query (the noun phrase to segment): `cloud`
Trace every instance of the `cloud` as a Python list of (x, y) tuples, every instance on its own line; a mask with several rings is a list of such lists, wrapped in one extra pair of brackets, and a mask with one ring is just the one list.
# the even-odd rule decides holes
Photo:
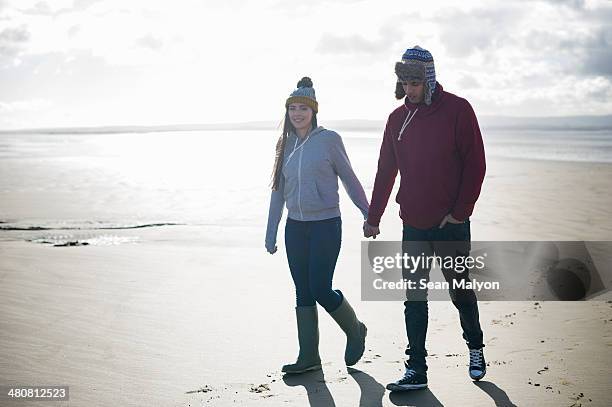
[(330, 54), (342, 54), (365, 53), (370, 54), (380, 52), (380, 45), (378, 41), (373, 41), (356, 34), (348, 36), (340, 36), (328, 33), (322, 34), (322, 36), (317, 47), (317, 51)]
[(549, 51), (540, 56), (555, 61), (562, 67), (562, 72), (569, 75), (581, 74), (588, 76), (597, 76), (612, 77), (612, 29), (609, 22), (612, 17), (612, 8), (610, 3), (600, 3), (588, 8), (584, 7), (584, 2), (574, 1), (564, 1), (563, 5), (571, 5), (573, 9), (566, 13), (563, 23), (555, 30), (548, 29), (546, 33), (536, 33), (540, 38), (538, 52)]
[(580, 58), (575, 61), (579, 63), (581, 72), (587, 75), (591, 75), (598, 76), (598, 75), (612, 77), (612, 29), (608, 28), (603, 28), (596, 31), (586, 38), (579, 39), (572, 41), (564, 41), (561, 45), (570, 50)]
[(24, 14), (39, 15), (49, 15), (53, 14), (53, 11), (48, 3), (43, 1), (41, 1), (33, 5), (35, 6), (29, 9), (25, 10), (24, 9)]
[(30, 35), (27, 29), (23, 26), (16, 28), (8, 28), (3, 30), (0, 34), (0, 41), (15, 43), (26, 42), (30, 39)]
[(461, 77), (458, 82), (458, 85), (465, 89), (476, 88), (480, 88), (481, 86), (474, 76), (463, 73)]
[(74, 25), (73, 25), (68, 29), (67, 33), (69, 37), (73, 37), (77, 35), (81, 29), (81, 26), (77, 24)]
[(394, 45), (402, 40), (403, 36), (402, 30), (395, 26), (389, 25), (385, 25), (379, 31), (378, 39), (369, 39), (360, 34), (344, 35), (337, 35), (329, 33), (324, 33), (317, 44), (316, 51), (324, 54), (343, 55), (354, 55), (358, 54), (373, 55), (378, 55), (386, 53), (393, 48)]
[(57, 16), (68, 13), (79, 12), (85, 10), (94, 4), (103, 0), (53, 0), (52, 2), (42, 1), (36, 2), (32, 7), (22, 10), (22, 13), (27, 15), (50, 16)]
[(589, 51), (585, 62), (583, 66), (583, 72), (589, 75), (594, 75), (612, 77), (612, 50), (609, 46), (605, 48), (601, 48)]
[(163, 41), (157, 38), (150, 34), (147, 34), (147, 35), (136, 40), (137, 45), (146, 48), (156, 51), (160, 50), (161, 49), (163, 45)]
[(476, 52), (481, 52), (485, 53), (508, 42), (511, 38), (510, 33), (527, 12), (521, 7), (509, 5), (493, 8), (472, 10), (468, 12), (456, 9), (442, 12), (432, 20), (438, 24), (441, 32), (440, 39), (448, 54), (454, 57), (467, 57)]
[(612, 77), (612, 29), (606, 28), (596, 28), (580, 32), (565, 31), (567, 32), (533, 31), (529, 33), (527, 46), (534, 54), (547, 61), (552, 65), (558, 65), (560, 73), (571, 75), (581, 74), (589, 76), (603, 76)]
[(14, 28), (7, 28), (0, 32), (0, 57), (6, 57), (11, 58), (18, 55), (30, 38), (30, 34), (25, 26)]
[[(390, 93), (394, 85), (393, 65), (406, 48), (417, 44), (432, 50), (441, 82), (448, 90), (466, 97), (486, 113), (511, 112), (517, 114), (566, 114), (573, 112), (605, 112), (611, 106), (612, 61), (612, 4), (594, 1), (512, 1), (491, 3), (478, 0), (458, 4), (433, 2), (420, 4), (418, 12), (405, 12), (405, 0), (341, 2), (315, 0), (294, 5), (279, 0), (210, 2), (184, 0), (179, 7), (162, 0), (129, 3), (122, 0), (0, 0), (0, 87), (3, 101), (46, 97), (66, 112), (81, 107), (84, 121), (100, 116), (101, 106), (117, 102), (115, 89), (123, 89), (121, 98), (150, 109), (163, 104), (159, 100), (184, 100), (181, 109), (159, 109), (154, 119), (163, 121), (170, 117), (199, 120), (203, 106), (207, 106), (207, 120), (232, 120), (231, 104), (228, 87), (239, 90), (242, 68), (230, 62), (238, 58), (249, 61), (253, 75), (266, 85), (265, 99), (248, 114), (267, 117), (275, 104), (305, 71), (320, 85), (320, 97), (330, 115), (380, 117), (395, 102)], [(350, 96), (384, 101), (367, 106), (349, 106), (341, 101)], [(99, 120), (129, 119), (135, 113), (121, 106), (114, 115), (101, 116)], [(161, 95), (154, 104), (152, 94)]]
[(77, 11), (84, 10), (88, 8), (92, 5), (99, 2), (104, 1), (102, 0), (74, 0), (74, 4), (73, 9)]
[[(584, 9), (585, 4), (585, 0), (543, 0), (544, 2), (552, 4), (556, 6), (561, 5), (576, 9)], [(531, 0), (526, 0), (529, 1), (533, 1)]]

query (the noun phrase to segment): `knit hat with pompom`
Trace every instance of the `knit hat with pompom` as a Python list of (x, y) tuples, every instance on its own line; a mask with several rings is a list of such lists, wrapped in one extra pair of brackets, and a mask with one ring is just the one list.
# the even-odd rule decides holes
[(308, 77), (303, 77), (297, 84), (297, 89), (292, 92), (286, 101), (285, 106), (286, 108), (292, 103), (300, 103), (304, 104), (308, 106), (316, 113), (318, 112), (318, 104), (313, 86), (312, 80)]

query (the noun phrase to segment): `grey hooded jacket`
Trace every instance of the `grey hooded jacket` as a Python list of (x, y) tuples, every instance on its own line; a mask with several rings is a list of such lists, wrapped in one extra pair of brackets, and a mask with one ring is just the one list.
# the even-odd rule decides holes
[(340, 216), (338, 185), (338, 176), (342, 182), (346, 191), (353, 202), (359, 209), (366, 220), (368, 213), (369, 205), (364, 191), (352, 168), (341, 138), (336, 132), (319, 127), (310, 132), (302, 141), (294, 134), (289, 135), (285, 145), (283, 166), (278, 189), (271, 194), (265, 243), (268, 250), (276, 245), (277, 230), (282, 216), (284, 204), (286, 204), (289, 218), (300, 221), (309, 221), (322, 220)]

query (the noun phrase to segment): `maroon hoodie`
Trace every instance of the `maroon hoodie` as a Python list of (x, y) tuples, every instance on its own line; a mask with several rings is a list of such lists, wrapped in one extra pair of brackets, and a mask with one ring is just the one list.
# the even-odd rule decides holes
[[(475, 114), (468, 101), (445, 91), (438, 82), (430, 105), (410, 103), (406, 97), (404, 104), (392, 112), (387, 121), (381, 147), (376, 178), (369, 210), (368, 223), (373, 226), (378, 226), (388, 201), (398, 170), (401, 176), (400, 187), (396, 199), (400, 206), (400, 216), (404, 224), (420, 229), (427, 229), (438, 225), (449, 212), (457, 220), (466, 220), (471, 214), (480, 192), (486, 169), (483, 141)], [(400, 136), (400, 131), (404, 125), (404, 130)]]

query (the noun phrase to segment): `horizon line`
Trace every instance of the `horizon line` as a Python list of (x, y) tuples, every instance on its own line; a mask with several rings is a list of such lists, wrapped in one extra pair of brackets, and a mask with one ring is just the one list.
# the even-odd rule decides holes
[[(233, 129), (250, 130), (268, 130), (279, 128), (281, 122), (270, 120), (256, 120), (258, 121), (232, 122), (193, 123), (157, 124), (126, 124), (47, 126), (41, 127), (0, 129), (0, 134), (14, 133), (23, 134), (29, 134), (44, 133), (48, 134), (63, 133), (93, 133), (150, 132), (212, 130), (229, 130)], [(576, 129), (594, 129), (598, 128), (605, 129), (612, 128), (612, 114), (599, 115), (544, 116), (518, 116), (484, 115), (479, 117), (479, 122), (496, 121), (501, 121), (505, 123), (488, 123), (486, 127), (493, 128), (521, 128), (528, 125), (527, 121), (532, 121), (531, 125), (538, 124), (553, 128), (568, 129), (567, 121), (580, 121), (575, 128), (569, 128), (569, 130)], [(384, 126), (384, 119), (332, 119), (327, 121), (348, 130), (374, 130)], [(534, 123), (532, 122), (563, 120), (559, 123)], [(586, 123), (590, 120), (596, 120), (600, 123)], [(517, 123), (511, 123), (512, 120), (516, 119)]]

